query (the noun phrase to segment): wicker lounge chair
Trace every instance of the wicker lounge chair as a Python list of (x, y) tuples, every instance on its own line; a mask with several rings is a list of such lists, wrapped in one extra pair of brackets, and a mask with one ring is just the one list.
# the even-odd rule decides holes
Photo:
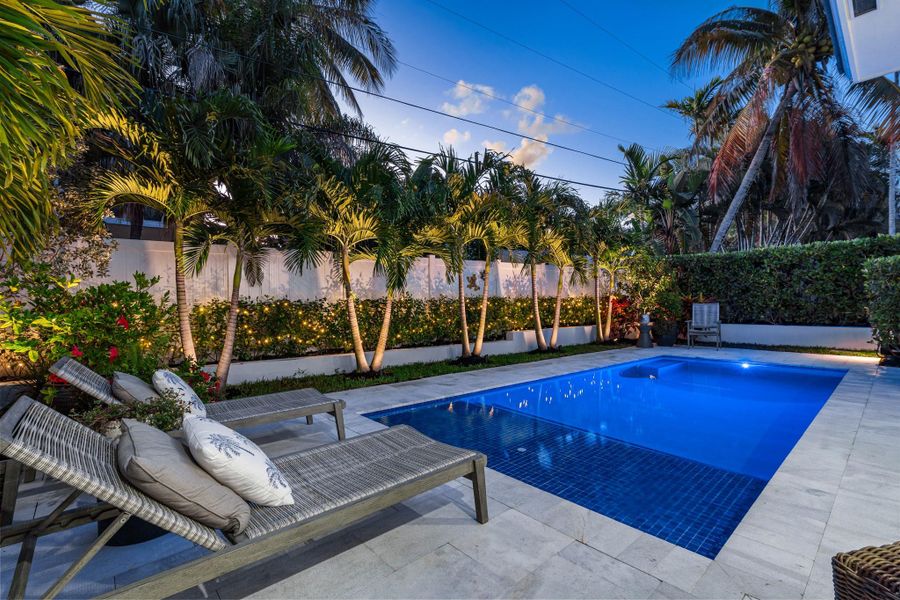
[[(486, 458), (481, 454), (439, 443), (406, 426), (398, 426), (274, 459), (291, 484), (295, 505), (278, 507), (252, 507), (249, 525), (237, 538), (230, 538), (149, 498), (121, 478), (116, 465), (116, 441), (101, 435), (38, 402), (23, 396), (0, 420), (0, 452), (75, 489), (49, 516), (1, 529), (2, 545), (23, 542), (9, 597), (23, 597), (37, 538), (67, 526), (112, 517), (114, 521), (44, 595), (53, 598), (90, 560), (132, 515), (149, 522), (213, 551), (207, 555), (109, 593), (113, 597), (158, 598), (172, 595), (346, 526), (373, 513), (462, 476), (473, 481), (476, 520), (484, 524), (488, 519), (484, 472)], [(103, 504), (64, 511), (82, 492), (98, 498)]]
[[(344, 401), (329, 398), (312, 388), (301, 389), (212, 403), (207, 405), (207, 416), (231, 428), (272, 423), (306, 416), (307, 423), (313, 423), (313, 415), (328, 413), (335, 417), (338, 440), (345, 440), (345, 430), (343, 418)], [(49, 368), (51, 372), (85, 393), (107, 404), (117, 404), (121, 403), (112, 395), (112, 388), (108, 380), (70, 357), (64, 357)]]
[(838, 553), (832, 560), (835, 600), (900, 600), (900, 542), (878, 547), (866, 547), (850, 552)]
[(715, 337), (717, 351), (721, 346), (721, 324), (719, 316), (719, 303), (694, 303), (692, 306), (692, 319), (687, 321), (687, 336), (688, 346), (692, 348), (694, 338), (701, 337)]

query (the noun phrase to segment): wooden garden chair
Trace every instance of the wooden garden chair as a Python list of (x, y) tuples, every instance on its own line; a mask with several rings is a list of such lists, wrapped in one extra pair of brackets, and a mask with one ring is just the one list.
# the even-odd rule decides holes
[[(116, 458), (117, 441), (104, 436), (42, 404), (24, 396), (0, 419), (0, 452), (71, 487), (73, 491), (48, 516), (0, 529), (2, 545), (22, 543), (9, 597), (23, 598), (38, 538), (72, 525), (112, 518), (112, 523), (43, 595), (52, 599), (96, 555), (112, 536), (132, 515), (165, 529), (207, 549), (212, 553), (110, 592), (108, 597), (163, 598), (190, 588), (332, 532), (411, 497), (464, 476), (473, 482), (476, 520), (486, 524), (488, 517), (484, 473), (485, 455), (439, 443), (406, 426), (398, 426), (280, 457), (273, 461), (285, 475), (292, 490), (294, 505), (264, 508), (251, 504), (251, 520), (239, 536), (226, 536), (146, 496), (119, 476)], [(65, 511), (82, 492), (97, 498), (101, 504)]]
[(694, 303), (692, 306), (692, 319), (687, 321), (687, 339), (689, 347), (693, 347), (694, 338), (699, 337), (715, 337), (717, 351), (721, 346), (721, 324), (719, 314), (719, 302), (714, 303)]

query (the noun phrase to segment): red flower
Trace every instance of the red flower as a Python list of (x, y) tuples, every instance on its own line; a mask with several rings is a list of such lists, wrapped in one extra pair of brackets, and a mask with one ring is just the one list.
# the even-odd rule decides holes
[(112, 362), (120, 355), (116, 346), (111, 346), (109, 349), (109, 361)]
[(127, 330), (128, 329), (129, 329), (130, 324), (124, 314), (120, 314), (120, 315), (116, 321), (116, 324), (122, 327)]
[(208, 372), (202, 371), (200, 372), (201, 376), (205, 382), (206, 382), (210, 381), (211, 377)]
[(63, 384), (68, 383), (63, 379), (61, 378), (56, 375), (52, 373), (48, 375), (48, 380), (52, 383)]
[(71, 352), (72, 357), (77, 358), (81, 357), (83, 356), (83, 352), (79, 349), (77, 345), (73, 345)]

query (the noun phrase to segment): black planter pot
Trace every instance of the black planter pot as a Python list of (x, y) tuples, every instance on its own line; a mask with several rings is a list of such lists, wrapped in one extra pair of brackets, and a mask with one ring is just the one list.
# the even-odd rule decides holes
[(653, 331), (653, 336), (654, 340), (658, 346), (670, 347), (675, 345), (678, 334), (678, 321), (663, 321), (654, 324)]

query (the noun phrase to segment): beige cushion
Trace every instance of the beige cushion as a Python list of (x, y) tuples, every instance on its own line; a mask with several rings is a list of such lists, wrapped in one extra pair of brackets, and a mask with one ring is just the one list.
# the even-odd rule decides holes
[(113, 376), (112, 385), (112, 392), (114, 397), (121, 402), (144, 402), (158, 399), (159, 395), (153, 387), (139, 378), (129, 374), (116, 371)]
[(228, 532), (239, 533), (246, 527), (250, 517), (250, 507), (235, 492), (218, 482), (195, 463), (180, 441), (153, 427), (131, 419), (124, 419), (122, 423), (123, 432), (118, 442), (117, 457), (119, 469), (124, 478), (149, 496), (175, 510), (208, 526)]

